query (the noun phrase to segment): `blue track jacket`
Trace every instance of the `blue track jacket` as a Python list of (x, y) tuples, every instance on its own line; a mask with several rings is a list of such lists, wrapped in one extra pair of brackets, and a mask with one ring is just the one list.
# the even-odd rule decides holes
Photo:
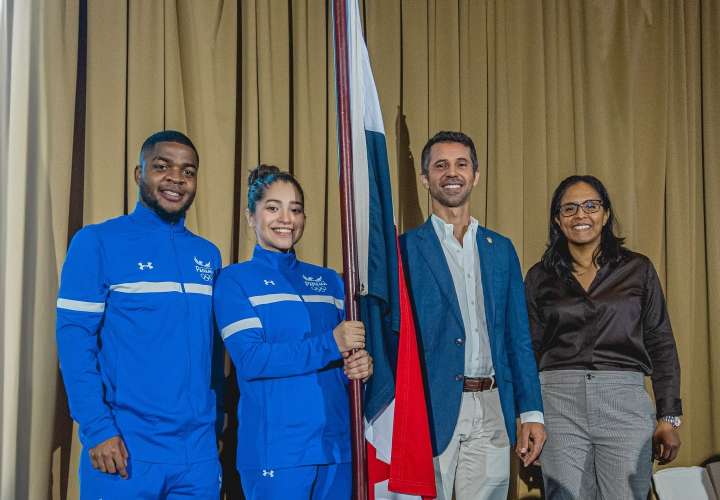
[(215, 393), (210, 389), (214, 326), (212, 314), (212, 297), (215, 274), (221, 268), (221, 257), (216, 246), (186, 229), (182, 220), (174, 224), (166, 223), (153, 211), (138, 202), (134, 213), (83, 228), (73, 238), (62, 272), (57, 308), (57, 341), (60, 364), (73, 418), (78, 421), (81, 441), (86, 448), (91, 448), (115, 435), (120, 435), (126, 443), (130, 457), (142, 461), (171, 464), (186, 464), (217, 458), (215, 429), (216, 411)]
[(332, 270), (298, 261), (294, 253), (272, 252), (256, 246), (252, 260), (230, 266), (222, 271), (216, 285), (214, 300), (217, 323), (235, 366), (240, 391), (237, 466), (238, 470), (253, 468), (276, 468), (350, 462), (349, 402), (347, 392), (347, 379), (342, 370), (342, 358), (332, 334), (333, 329), (344, 319), (343, 288), (338, 275)]

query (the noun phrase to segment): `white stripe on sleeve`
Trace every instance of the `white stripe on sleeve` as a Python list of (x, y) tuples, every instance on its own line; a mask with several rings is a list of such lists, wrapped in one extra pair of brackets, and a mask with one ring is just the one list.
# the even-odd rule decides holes
[(105, 302), (95, 302), (81, 301), (61, 298), (57, 298), (57, 308), (83, 312), (100, 313), (104, 312), (105, 308)]
[(237, 321), (228, 325), (221, 330), (221, 335), (224, 340), (236, 333), (245, 330), (253, 328), (262, 328), (262, 324), (259, 318), (253, 317)]

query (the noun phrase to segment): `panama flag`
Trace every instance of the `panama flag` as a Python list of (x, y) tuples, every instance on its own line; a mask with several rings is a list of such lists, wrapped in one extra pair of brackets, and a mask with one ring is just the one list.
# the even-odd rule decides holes
[(379, 101), (373, 78), (367, 49), (363, 37), (359, 11), (356, 0), (346, 0), (350, 106), (352, 139), (354, 199), (360, 292), (360, 315), (366, 327), (367, 348), (374, 359), (374, 374), (367, 383), (365, 396), (366, 437), (368, 449), (368, 487), (370, 500), (432, 498), (436, 495), (426, 401), (412, 312), (399, 254), (393, 211), (385, 135)]

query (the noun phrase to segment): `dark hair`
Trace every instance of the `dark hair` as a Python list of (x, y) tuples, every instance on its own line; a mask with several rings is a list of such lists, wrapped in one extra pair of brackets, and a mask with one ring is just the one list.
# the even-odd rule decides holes
[(277, 166), (264, 164), (261, 164), (249, 172), (248, 181), (248, 209), (250, 213), (254, 213), (257, 202), (262, 200), (268, 187), (278, 181), (282, 181), (292, 184), (297, 190), (300, 196), (300, 200), (304, 205), (304, 194), (301, 186), (298, 180), (289, 172), (281, 171)]
[(171, 142), (185, 145), (191, 148), (195, 154), (195, 155), (199, 164), (199, 155), (196, 148), (190, 138), (178, 131), (174, 130), (164, 130), (152, 134), (144, 141), (140, 150), (140, 156), (139, 160), (141, 165), (143, 163), (144, 157), (156, 144), (163, 142)]
[(430, 153), (432, 146), (438, 143), (459, 143), (468, 147), (470, 151), (470, 158), (474, 173), (478, 168), (478, 164), (477, 155), (474, 143), (471, 138), (462, 132), (450, 131), (440, 131), (428, 140), (422, 151), (421, 158), (421, 173), (427, 176), (429, 171)]
[(553, 195), (550, 207), (549, 233), (547, 247), (542, 258), (542, 264), (549, 271), (553, 271), (562, 278), (569, 279), (574, 267), (573, 259), (569, 252), (567, 240), (556, 220), (559, 216), (561, 202), (562, 198), (569, 187), (582, 182), (588, 184), (596, 190), (602, 202), (603, 207), (608, 214), (608, 219), (601, 231), (601, 241), (593, 256), (593, 262), (598, 266), (617, 263), (625, 256), (624, 239), (615, 235), (614, 228), (616, 221), (608, 192), (600, 180), (590, 175), (573, 175), (563, 180), (556, 189)]

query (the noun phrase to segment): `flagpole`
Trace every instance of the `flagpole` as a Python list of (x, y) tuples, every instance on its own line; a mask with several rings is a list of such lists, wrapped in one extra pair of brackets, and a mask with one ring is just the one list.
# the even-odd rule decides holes
[[(346, 0), (333, 0), (337, 107), (338, 141), (340, 168), (340, 186), (341, 220), (346, 316), (347, 320), (359, 320), (359, 313), (357, 297), (358, 279), (354, 205), (352, 179), (352, 142), (350, 112), (347, 24)], [(353, 500), (367, 500), (366, 455), (362, 399), (362, 382), (358, 380), (351, 380), (350, 387), (351, 425), (353, 481)]]

